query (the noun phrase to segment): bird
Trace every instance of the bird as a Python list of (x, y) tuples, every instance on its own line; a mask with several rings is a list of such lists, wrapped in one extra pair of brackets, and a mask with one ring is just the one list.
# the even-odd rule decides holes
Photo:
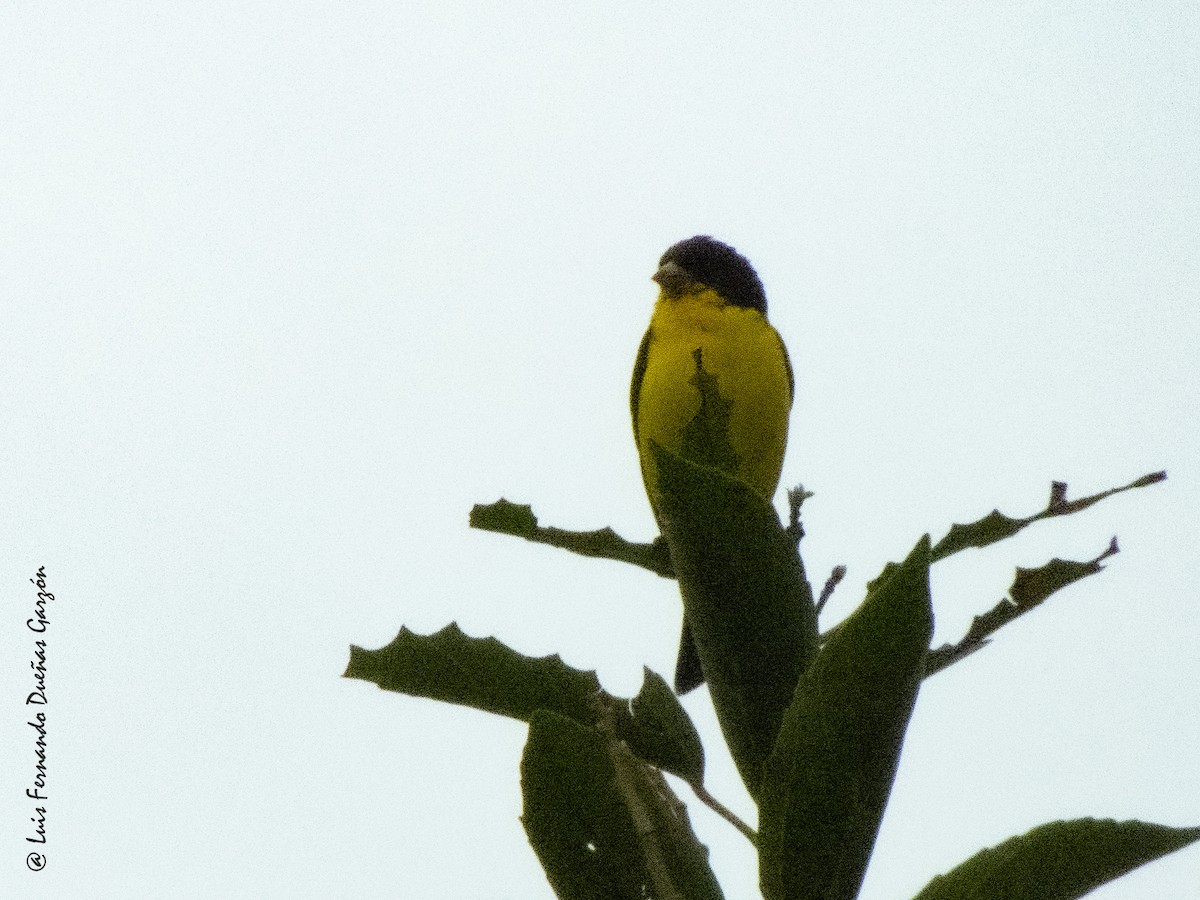
[[(651, 443), (698, 463), (718, 469), (752, 488), (770, 502), (778, 488), (795, 389), (794, 375), (785, 343), (768, 320), (765, 287), (749, 261), (731, 246), (704, 234), (674, 243), (661, 257), (653, 279), (660, 287), (651, 318), (636, 357), (630, 391), (632, 426), (645, 488), (659, 527), (656, 467)], [(675, 691), (682, 695), (704, 683), (699, 656), (684, 614), (675, 675)], [(700, 378), (707, 376), (720, 399), (722, 410), (695, 427), (701, 404)]]

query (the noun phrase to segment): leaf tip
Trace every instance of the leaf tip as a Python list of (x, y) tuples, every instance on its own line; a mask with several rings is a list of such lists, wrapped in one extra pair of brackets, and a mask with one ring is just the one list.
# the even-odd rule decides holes
[(468, 525), (473, 528), (511, 534), (515, 536), (528, 537), (536, 532), (538, 523), (530, 505), (513, 503), (503, 497), (491, 504), (475, 504), (470, 511)]
[(367, 674), (371, 652), (362, 647), (351, 644), (350, 653), (346, 668), (341, 677), (355, 679), (370, 680)]

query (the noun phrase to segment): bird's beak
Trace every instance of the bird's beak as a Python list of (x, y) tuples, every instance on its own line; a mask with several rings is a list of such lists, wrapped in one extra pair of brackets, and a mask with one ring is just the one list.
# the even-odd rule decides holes
[(668, 294), (677, 295), (683, 293), (692, 280), (689, 274), (675, 263), (669, 261), (661, 266), (653, 276), (652, 280), (658, 283)]

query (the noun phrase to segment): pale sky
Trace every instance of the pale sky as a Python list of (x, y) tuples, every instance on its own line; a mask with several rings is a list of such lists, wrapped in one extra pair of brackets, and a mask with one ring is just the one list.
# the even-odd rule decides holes
[[(452, 622), (531, 655), (559, 652), (619, 695), (636, 692), (644, 664), (670, 677), (681, 615), (676, 585), (642, 571), (467, 529), (469, 507), (501, 497), (531, 504), (545, 524), (654, 537), (628, 423), (628, 375), (653, 302), (655, 261), (674, 240), (705, 232), (736, 245), (757, 266), (799, 379), (783, 483), (810, 488), (803, 553), (816, 583), (840, 562), (850, 571), (822, 620), (829, 626), (860, 601), (864, 583), (918, 540), (993, 509), (1024, 516), (1042, 508), (1055, 478), (1079, 497), (1166, 468), (1170, 479), (934, 567), (935, 644), (954, 639), (1006, 593), (1014, 566), (1097, 556), (1116, 533), (1123, 552), (922, 689), (862, 900), (903, 900), (977, 850), (1050, 820), (1085, 816), (1200, 825), (1200, 633), (1195, 568), (1200, 536), (1200, 9), (1194, 2), (619, 4), (508, 3), (9, 3), (0, 8), (0, 589), (5, 611), (0, 632), (0, 896), (37, 898), (387, 896), (458, 900), (552, 897), (518, 821), (522, 724), (341, 679), (350, 644), (381, 647), (404, 625), (425, 634)], [(33, 573), (48, 576), (46, 868), (27, 871), (36, 736), (31, 728)], [(741, 835), (693, 801), (692, 818), (729, 900), (757, 897), (755, 855)], [(1094, 893), (1097, 900), (1196, 896), (1200, 850), (1193, 846)], [(752, 819), (703, 689), (684, 702), (705, 733), (711, 792)]]

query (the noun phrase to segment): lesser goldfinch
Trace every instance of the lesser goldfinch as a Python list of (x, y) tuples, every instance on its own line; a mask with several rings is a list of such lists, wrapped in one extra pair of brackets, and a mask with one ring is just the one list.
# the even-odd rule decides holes
[[(656, 468), (649, 442), (696, 462), (718, 468), (749, 485), (770, 502), (777, 488), (786, 445), (789, 416), (794, 394), (794, 377), (785, 344), (767, 319), (767, 303), (762, 282), (748, 260), (731, 247), (708, 236), (695, 236), (673, 245), (662, 256), (653, 280), (661, 286), (651, 320), (639, 349), (633, 373), (630, 395), (633, 430), (646, 490), (657, 519)], [(719, 445), (716, 454), (697, 444), (697, 430), (689, 427), (702, 408), (698, 377), (710, 377), (724, 408), (717, 420), (727, 432), (710, 441), (702, 428), (700, 442)], [(675, 690), (682, 695), (705, 681), (686, 617), (682, 629), (675, 678)]]

